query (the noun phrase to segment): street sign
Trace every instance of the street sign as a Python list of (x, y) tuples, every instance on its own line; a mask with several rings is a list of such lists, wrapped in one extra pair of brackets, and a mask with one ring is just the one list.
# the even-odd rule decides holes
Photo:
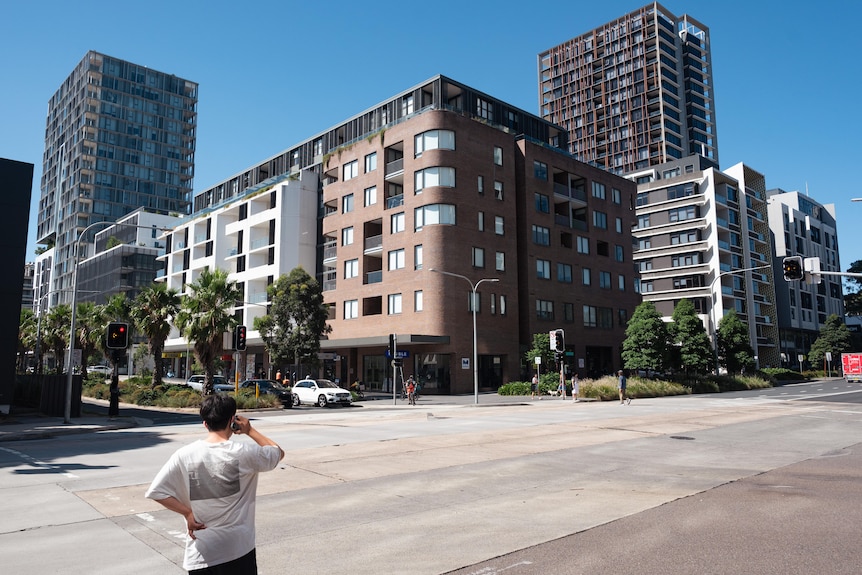
[[(402, 359), (410, 357), (410, 353), (409, 350), (397, 350), (396, 353), (396, 358), (398, 358)], [(386, 353), (386, 357), (391, 359), (391, 352), (387, 349)]]

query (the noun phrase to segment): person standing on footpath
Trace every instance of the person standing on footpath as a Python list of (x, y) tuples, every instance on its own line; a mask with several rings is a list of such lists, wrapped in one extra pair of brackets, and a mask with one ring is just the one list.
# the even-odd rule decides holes
[(566, 399), (566, 379), (564, 373), (561, 371), (560, 373), (558, 386), (557, 390), (560, 397), (564, 400)]
[(627, 379), (624, 374), (623, 370), (618, 370), (618, 386), (619, 390), (620, 404), (631, 404), (631, 399), (626, 397)]
[[(205, 396), (199, 412), (207, 431), (207, 436), (176, 451), (159, 471), (144, 496), (185, 517), (187, 532), (183, 566), (190, 574), (209, 575), (257, 575), (255, 543), (255, 503), (259, 472), (273, 470), (285, 454), (279, 445), (253, 428), (246, 417), (236, 415), (236, 402), (232, 396), (216, 394)], [(230, 440), (233, 434), (247, 435), (254, 443)]]
[(579, 381), (577, 372), (574, 372), (571, 380), (572, 390), (572, 394), (573, 402), (579, 402)]
[(536, 375), (535, 373), (531, 381), (531, 399), (535, 398), (538, 392), (538, 385), (539, 381), (537, 373)]

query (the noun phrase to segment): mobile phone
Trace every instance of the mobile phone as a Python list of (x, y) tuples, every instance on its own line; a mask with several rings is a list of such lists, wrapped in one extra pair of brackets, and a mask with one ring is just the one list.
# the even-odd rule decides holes
[(231, 428), (234, 432), (238, 432), (240, 430), (240, 426), (236, 420), (234, 418), (231, 423)]

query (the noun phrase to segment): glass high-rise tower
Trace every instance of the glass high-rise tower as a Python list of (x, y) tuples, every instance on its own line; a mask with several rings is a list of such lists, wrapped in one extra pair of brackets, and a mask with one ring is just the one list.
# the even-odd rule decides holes
[(628, 173), (698, 153), (718, 164), (718, 152), (709, 29), (688, 15), (677, 17), (657, 3), (652, 3), (554, 47), (538, 55), (540, 116), (564, 127), (569, 133), (569, 149), (578, 159), (598, 165), (618, 174)]
[(47, 306), (70, 302), (73, 264), (87, 254), (76, 254), (80, 234), (91, 224), (102, 221), (113, 222), (140, 207), (155, 213), (186, 215), (189, 209), (193, 182), (197, 118), (198, 84), (181, 78), (95, 52), (90, 50), (50, 99), (48, 104), (36, 241), (54, 247)]

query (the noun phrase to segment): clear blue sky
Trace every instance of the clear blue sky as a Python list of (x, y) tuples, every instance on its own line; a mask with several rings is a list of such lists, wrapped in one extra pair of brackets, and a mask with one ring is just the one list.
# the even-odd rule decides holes
[[(538, 113), (537, 53), (648, 3), (635, 0), (576, 1), (539, 4), (483, 0), (416, 4), (345, 2), (156, 0), (135, 4), (98, 1), (35, 0), (9, 3), (2, 9), (4, 29), (0, 37), (0, 157), (36, 164), (26, 260), (33, 260), (47, 101), (90, 48), (200, 83), (195, 191), (200, 191), (439, 73), (531, 112)], [(850, 140), (862, 132), (859, 89), (862, 76), (856, 32), (862, 17), (862, 3), (857, 0), (827, 0), (820, 2), (695, 1), (668, 0), (662, 4), (676, 15), (688, 13), (711, 29), (720, 158), (723, 169), (742, 161), (765, 175), (768, 188), (805, 191), (822, 204), (836, 204), (843, 270), (862, 257), (862, 205), (849, 199), (862, 196), (862, 185), (858, 184), (859, 146)]]

